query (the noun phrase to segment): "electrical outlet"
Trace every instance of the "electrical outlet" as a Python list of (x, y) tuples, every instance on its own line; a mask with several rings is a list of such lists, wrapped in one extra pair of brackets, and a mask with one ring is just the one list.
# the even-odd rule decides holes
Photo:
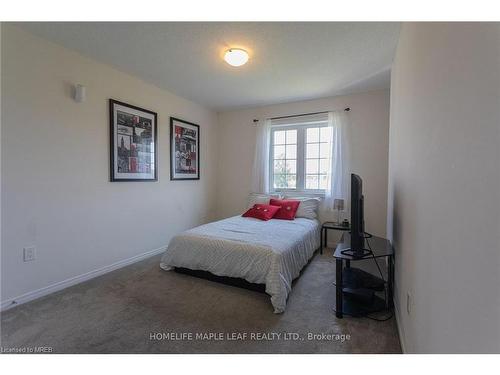
[(406, 307), (408, 315), (412, 314), (411, 313), (411, 308), (412, 300), (411, 295), (408, 291), (407, 293), (406, 303)]
[(31, 247), (27, 247), (23, 248), (23, 258), (24, 262), (32, 261), (36, 259), (36, 247), (32, 246)]

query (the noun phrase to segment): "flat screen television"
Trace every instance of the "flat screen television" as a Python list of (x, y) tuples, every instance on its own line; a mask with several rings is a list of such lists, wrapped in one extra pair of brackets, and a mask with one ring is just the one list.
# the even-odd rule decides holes
[(364, 222), (364, 198), (362, 192), (362, 179), (357, 174), (351, 174), (351, 242), (351, 254), (355, 257), (363, 257), (365, 254), (364, 245), (365, 247)]

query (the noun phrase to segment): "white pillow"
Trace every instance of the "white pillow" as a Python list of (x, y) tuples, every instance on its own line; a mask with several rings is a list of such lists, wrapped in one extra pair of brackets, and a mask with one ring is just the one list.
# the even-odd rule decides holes
[(319, 198), (311, 197), (297, 197), (293, 196), (285, 195), (285, 199), (298, 200), (301, 202), (296, 213), (296, 217), (300, 217), (310, 219), (316, 219), (318, 216), (318, 212), (320, 200)]
[(252, 208), (255, 204), (269, 204), (271, 198), (276, 199), (280, 199), (282, 195), (278, 194), (263, 194), (251, 193), (249, 194), (248, 203), (248, 209)]

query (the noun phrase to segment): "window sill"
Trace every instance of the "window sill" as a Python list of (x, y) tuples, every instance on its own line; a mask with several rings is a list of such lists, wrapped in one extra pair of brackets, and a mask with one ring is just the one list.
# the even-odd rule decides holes
[(292, 190), (283, 189), (279, 190), (274, 190), (270, 193), (286, 195), (294, 197), (311, 197), (322, 198), (322, 200), (325, 196), (325, 192), (320, 190), (316, 191), (306, 190)]

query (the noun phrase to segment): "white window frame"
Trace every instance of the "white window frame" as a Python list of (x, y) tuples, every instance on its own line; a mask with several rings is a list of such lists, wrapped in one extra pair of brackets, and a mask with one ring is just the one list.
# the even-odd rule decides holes
[[(305, 189), (305, 173), (306, 145), (306, 132), (308, 128), (319, 128), (328, 127), (328, 122), (315, 122), (313, 123), (290, 125), (280, 125), (272, 126), (271, 129), (269, 149), (269, 183), (271, 192), (276, 193), (285, 193), (285, 194), (298, 196), (303, 195), (324, 197), (325, 193), (325, 189)], [(296, 170), (297, 174), (296, 181), (296, 188), (274, 188), (274, 133), (277, 131), (282, 131), (285, 130), (297, 130), (297, 166)]]

